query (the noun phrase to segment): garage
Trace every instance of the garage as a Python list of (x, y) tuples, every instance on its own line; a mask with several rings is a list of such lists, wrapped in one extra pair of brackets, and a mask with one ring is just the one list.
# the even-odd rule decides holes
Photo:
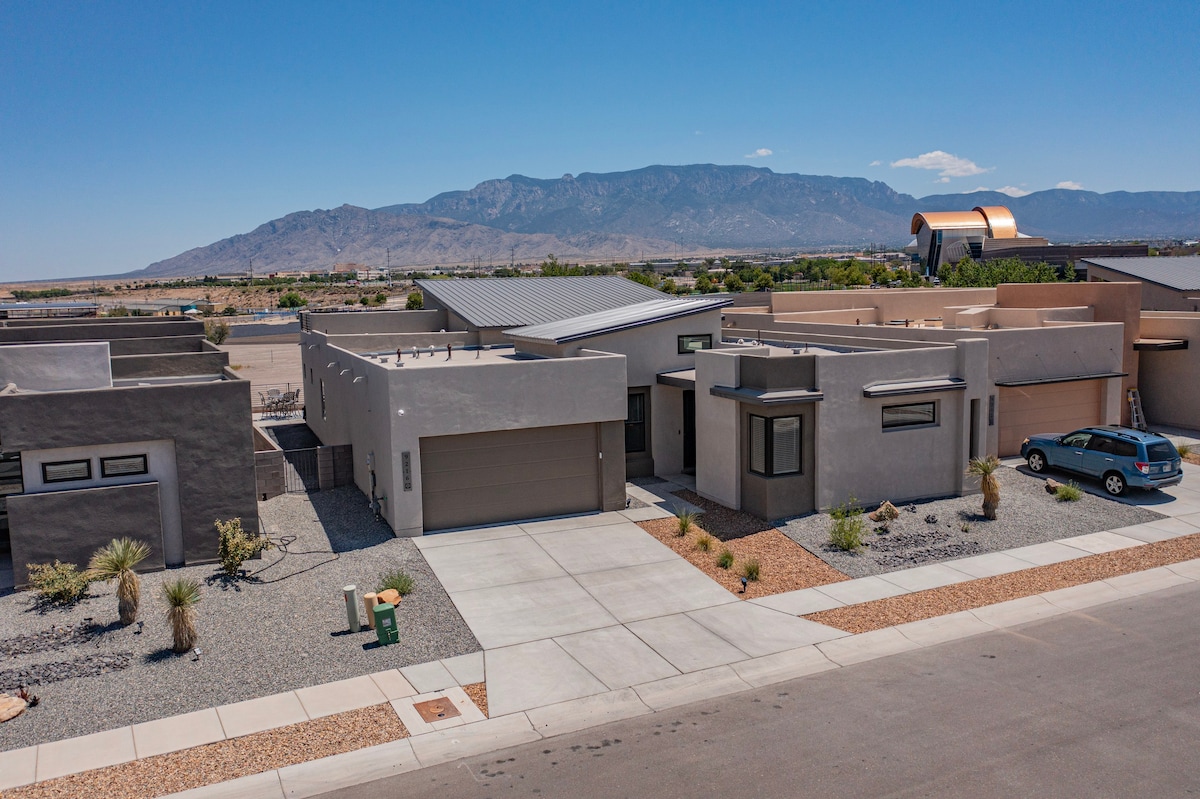
[(1101, 399), (1104, 380), (1092, 379), (1088, 380), (999, 387), (999, 456), (1019, 455), (1021, 444), (1024, 438), (1033, 433), (1066, 433), (1081, 427), (1101, 424)]
[(424, 527), (426, 531), (599, 510), (601, 506), (598, 431), (595, 423), (421, 438), (421, 477)]

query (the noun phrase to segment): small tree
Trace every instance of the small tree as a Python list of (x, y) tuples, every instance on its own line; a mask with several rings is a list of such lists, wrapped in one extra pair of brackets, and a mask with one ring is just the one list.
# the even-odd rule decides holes
[(985, 517), (990, 520), (996, 520), (996, 511), (1000, 502), (999, 489), (999, 483), (995, 475), (1001, 465), (995, 455), (989, 455), (985, 458), (975, 458), (970, 461), (967, 471), (967, 475), (980, 477), (983, 496), (982, 510)]
[(290, 291), (281, 295), (278, 301), (278, 307), (283, 308), (299, 308), (307, 305), (308, 300), (295, 291)]
[(245, 560), (256, 556), (273, 546), (266, 536), (260, 535), (252, 536), (243, 529), (240, 518), (235, 518), (225, 522), (218, 520), (214, 522), (219, 534), (218, 558), (226, 575), (230, 577), (237, 577)]
[(138, 564), (148, 556), (150, 551), (147, 544), (127, 537), (115, 539), (92, 555), (88, 569), (95, 579), (107, 582), (116, 579), (119, 618), (122, 624), (128, 626), (136, 620), (140, 601), (140, 580), (134, 570)]
[(167, 619), (171, 626), (173, 639), (173, 652), (182, 653), (194, 647), (198, 639), (195, 605), (200, 601), (200, 585), (196, 580), (180, 578), (164, 583), (162, 589), (163, 597), (167, 605)]
[(214, 344), (220, 345), (229, 337), (231, 330), (230, 326), (227, 322), (219, 320), (205, 320), (205, 328), (206, 338)]
[(726, 290), (732, 293), (736, 293), (744, 291), (745, 287), (743, 282), (735, 273), (727, 273), (724, 279), (724, 283)]
[(408, 294), (405, 306), (406, 310), (419, 310), (423, 309), (423, 296), (421, 292), (417, 291), (413, 291)]

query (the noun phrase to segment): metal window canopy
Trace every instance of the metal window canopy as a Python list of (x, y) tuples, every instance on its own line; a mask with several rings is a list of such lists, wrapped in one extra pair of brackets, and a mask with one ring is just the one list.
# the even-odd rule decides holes
[(750, 404), (767, 406), (818, 402), (824, 399), (823, 392), (815, 389), (791, 389), (769, 390), (722, 386), (714, 386), (709, 389), (712, 396), (735, 400)]
[(1138, 351), (1159, 351), (1182, 350), (1188, 349), (1189, 343), (1187, 339), (1137, 339), (1134, 343), (1134, 349)]
[(898, 382), (874, 384), (863, 388), (863, 396), (869, 398), (904, 396), (936, 392), (965, 390), (967, 386), (965, 379), (948, 377), (915, 381)]
[(1119, 372), (1105, 372), (1080, 375), (1006, 380), (995, 380), (995, 385), (1002, 387), (1017, 387), (1048, 384), (1074, 382), (1097, 379), (1120, 378), (1127, 377), (1129, 373)]

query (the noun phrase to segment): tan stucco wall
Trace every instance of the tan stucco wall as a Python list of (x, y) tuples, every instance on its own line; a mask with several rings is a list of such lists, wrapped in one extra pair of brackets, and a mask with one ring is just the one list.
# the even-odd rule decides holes
[(876, 308), (881, 320), (902, 319), (921, 319), (941, 316), (943, 308), (950, 306), (991, 305), (996, 301), (996, 290), (989, 288), (924, 288), (894, 289), (890, 288), (809, 292), (772, 292), (770, 296), (772, 313), (781, 313)]
[(1188, 350), (1141, 351), (1141, 366), (1138, 386), (1147, 418), (1151, 424), (1172, 425), (1200, 431), (1200, 313), (1178, 313), (1147, 313), (1142, 315), (1141, 328), (1144, 338), (1161, 339), (1184, 339), (1188, 341)]

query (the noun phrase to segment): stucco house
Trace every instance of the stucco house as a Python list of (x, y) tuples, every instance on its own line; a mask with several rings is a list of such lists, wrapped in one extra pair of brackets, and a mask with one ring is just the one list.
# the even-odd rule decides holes
[(93, 551), (115, 537), (128, 535), (150, 544), (151, 554), (141, 566), (147, 570), (217, 560), (214, 520), (241, 517), (247, 529), (258, 529), (248, 382), (228, 368), (228, 356), (206, 341), (201, 321), (150, 317), (138, 319), (36, 319), (0, 321), (0, 583), (24, 585), (27, 564), (58, 559), (84, 565)]

